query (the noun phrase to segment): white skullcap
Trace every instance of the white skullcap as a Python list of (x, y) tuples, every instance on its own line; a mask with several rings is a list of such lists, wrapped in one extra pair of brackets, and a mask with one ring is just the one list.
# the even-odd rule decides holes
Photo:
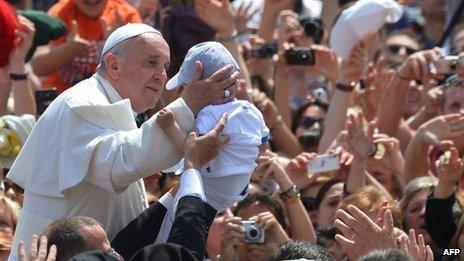
[(125, 25), (118, 28), (110, 34), (105, 43), (102, 53), (102, 57), (109, 50), (116, 45), (129, 38), (140, 35), (146, 33), (153, 33), (161, 35), (159, 31), (148, 25), (141, 23), (129, 23)]

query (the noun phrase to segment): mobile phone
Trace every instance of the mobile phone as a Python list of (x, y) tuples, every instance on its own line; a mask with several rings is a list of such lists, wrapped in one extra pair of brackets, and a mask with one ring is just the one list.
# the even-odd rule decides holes
[(441, 74), (451, 74), (456, 72), (457, 64), (458, 64), (459, 56), (446, 56), (442, 58), (441, 59), (432, 61), (432, 67), (435, 68), (436, 73)]
[(275, 53), (276, 55), (277, 51), (277, 43), (266, 43), (264, 44), (257, 44), (252, 46), (250, 51), (249, 52), (249, 58), (260, 59), (268, 58), (272, 58)]
[(331, 154), (324, 154), (318, 156), (314, 159), (308, 163), (308, 171), (313, 174), (338, 170), (340, 169), (339, 157)]
[(287, 63), (287, 64), (294, 65), (314, 65), (315, 63), (315, 53), (313, 49), (309, 48), (300, 47), (296, 47), (286, 51), (285, 55)]
[(37, 113), (38, 115), (42, 115), (51, 103), (57, 96), (57, 91), (54, 89), (51, 89), (47, 90), (36, 90), (35, 95)]

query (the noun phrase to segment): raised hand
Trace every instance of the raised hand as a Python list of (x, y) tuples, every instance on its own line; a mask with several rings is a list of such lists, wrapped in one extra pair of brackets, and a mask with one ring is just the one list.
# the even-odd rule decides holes
[(341, 67), (338, 81), (343, 84), (349, 84), (359, 80), (362, 74), (364, 67), (367, 62), (367, 50), (365, 45), (363, 41), (361, 41), (352, 48), (349, 58), (343, 61)]
[(52, 245), (48, 251), (47, 248), (47, 237), (43, 236), (39, 239), (37, 235), (32, 235), (31, 245), (29, 251), (29, 255), (27, 256), (24, 242), (20, 240), (19, 244), (18, 253), (19, 261), (52, 261), (56, 260), (57, 249), (55, 245)]
[(18, 16), (19, 20), (19, 24), (21, 25), (21, 29), (16, 30), (16, 35), (19, 40), (18, 43), (10, 53), (9, 60), (10, 70), (15, 70), (17, 66), (24, 66), (25, 60), (28, 53), (33, 43), (33, 39), (35, 34), (35, 26), (31, 21), (26, 18), (22, 16)]
[(416, 135), (420, 140), (422, 142), (430, 145), (439, 146), (441, 141), (448, 140), (452, 140), (456, 138), (464, 136), (464, 116), (457, 114), (450, 114), (436, 117), (430, 120), (419, 127), (418, 131)]
[(359, 209), (352, 205), (347, 206), (347, 212), (341, 209), (337, 211), (335, 225), (343, 234), (337, 234), (335, 238), (340, 244), (351, 260), (355, 260), (359, 257), (373, 250), (379, 250), (392, 248), (396, 248), (396, 240), (394, 234), (394, 228), (392, 215), (390, 210), (386, 210), (383, 215), (383, 225), (382, 227), (378, 225)]
[(367, 131), (364, 130), (363, 123), (363, 114), (359, 113), (357, 116), (351, 115), (350, 116), (347, 123), (348, 137), (347, 143), (348, 143), (350, 150), (356, 158), (363, 160), (367, 159), (374, 151), (374, 141), (373, 134), (374, 136), (375, 123), (371, 122), (368, 127)]
[(397, 74), (400, 79), (409, 81), (415, 79), (421, 80), (424, 82), (430, 79), (442, 79), (445, 75), (440, 75), (430, 72), (429, 66), (431, 61), (439, 59), (439, 57), (443, 56), (443, 51), (438, 48), (434, 48), (436, 49), (417, 52), (409, 56), (405, 61), (400, 67), (397, 72)]
[(440, 183), (448, 184), (454, 186), (461, 178), (464, 171), (464, 164), (462, 160), (459, 156), (458, 150), (454, 147), (452, 147), (448, 150), (436, 160), (435, 165)]
[(384, 134), (374, 134), (374, 143), (383, 145), (385, 152), (381, 158), (370, 158), (374, 161), (378, 162), (385, 167), (396, 173), (403, 173), (405, 166), (405, 161), (401, 152), (400, 148), (400, 144), (399, 140), (393, 137), (389, 137), (388, 135)]
[[(197, 60), (195, 70), (192, 82), (188, 84), (182, 97), (195, 116), (203, 107), (214, 104), (220, 104), (232, 101), (235, 97), (236, 90), (238, 85), (238, 81), (240, 74), (237, 72), (232, 73), (232, 66), (228, 65), (216, 71), (213, 75), (206, 79), (201, 80), (201, 77), (203, 69), (201, 62)], [(228, 90), (231, 95), (227, 97), (224, 97), (225, 90)]]
[(245, 2), (242, 2), (239, 7), (235, 12), (235, 25), (238, 32), (243, 32), (248, 30), (247, 24), (250, 19), (259, 11), (259, 9), (251, 10), (251, 7), (253, 2), (251, 0), (248, 5), (245, 5)]
[(293, 186), (293, 182), (288, 176), (285, 170), (281, 164), (280, 164), (277, 156), (272, 157), (268, 156), (261, 156), (256, 160), (258, 164), (253, 174), (253, 179), (259, 182), (267, 179), (271, 179), (277, 182), (279, 185), (281, 192), (287, 191)]
[(224, 229), (221, 235), (221, 258), (224, 260), (238, 260), (238, 253), (240, 245), (244, 242), (245, 236), (245, 230), (241, 224), (242, 219), (239, 217), (231, 217), (225, 220)]
[(434, 260), (433, 253), (429, 245), (425, 245), (425, 241), (423, 235), (419, 234), (416, 239), (416, 235), (414, 229), (409, 229), (409, 237), (402, 237), (400, 243), (400, 250), (412, 257), (414, 261), (430, 261)]
[(76, 56), (86, 56), (92, 52), (92, 45), (89, 41), (84, 39), (79, 36), (78, 29), (77, 21), (76, 20), (72, 20), (71, 24), (71, 28), (69, 33), (67, 37), (67, 41), (73, 50)]
[(220, 34), (229, 34), (233, 32), (235, 28), (235, 20), (232, 8), (229, 0), (217, 1), (219, 0), (195, 0), (195, 12), (198, 18), (213, 29)]
[(266, 239), (267, 242), (271, 241), (272, 242), (277, 243), (278, 247), (284, 244), (288, 241), (290, 240), (285, 231), (282, 227), (278, 221), (271, 212), (263, 212), (255, 216), (251, 217), (250, 220), (255, 221), (260, 225), (265, 232), (266, 236), (268, 236)]
[(313, 183), (317, 177), (317, 176), (312, 173), (308, 173), (308, 163), (318, 155), (315, 153), (304, 152), (291, 159), (290, 161), (285, 167), (286, 172), (289, 177), (298, 188), (303, 189), (307, 187)]

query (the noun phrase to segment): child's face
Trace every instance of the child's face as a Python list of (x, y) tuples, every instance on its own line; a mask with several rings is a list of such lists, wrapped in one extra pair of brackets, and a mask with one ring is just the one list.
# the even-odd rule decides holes
[(81, 12), (86, 16), (93, 19), (99, 18), (106, 6), (108, 0), (75, 0), (75, 3), (80, 12)]

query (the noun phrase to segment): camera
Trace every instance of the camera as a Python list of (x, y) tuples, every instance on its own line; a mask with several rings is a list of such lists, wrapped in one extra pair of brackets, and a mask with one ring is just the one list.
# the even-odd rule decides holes
[(451, 74), (456, 72), (458, 61), (459, 63), (459, 56), (445, 56), (438, 60), (432, 61), (432, 66), (436, 69), (436, 73), (443, 74)]
[(316, 44), (320, 44), (324, 34), (323, 25), (322, 21), (319, 19), (307, 17), (304, 17), (299, 19), (299, 21), (304, 30), (305, 34), (309, 37), (313, 39), (313, 40)]
[(273, 55), (277, 53), (277, 43), (267, 43), (265, 44), (261, 44), (253, 45), (249, 53), (249, 58), (261, 59), (266, 58), (272, 58)]
[(315, 63), (315, 53), (313, 49), (301, 47), (296, 47), (286, 51), (285, 55), (287, 63), (287, 64), (294, 65), (314, 65)]
[(261, 244), (265, 242), (265, 234), (263, 229), (259, 227), (257, 223), (254, 221), (242, 221), (241, 224), (242, 226), (245, 230), (245, 241), (251, 243)]

